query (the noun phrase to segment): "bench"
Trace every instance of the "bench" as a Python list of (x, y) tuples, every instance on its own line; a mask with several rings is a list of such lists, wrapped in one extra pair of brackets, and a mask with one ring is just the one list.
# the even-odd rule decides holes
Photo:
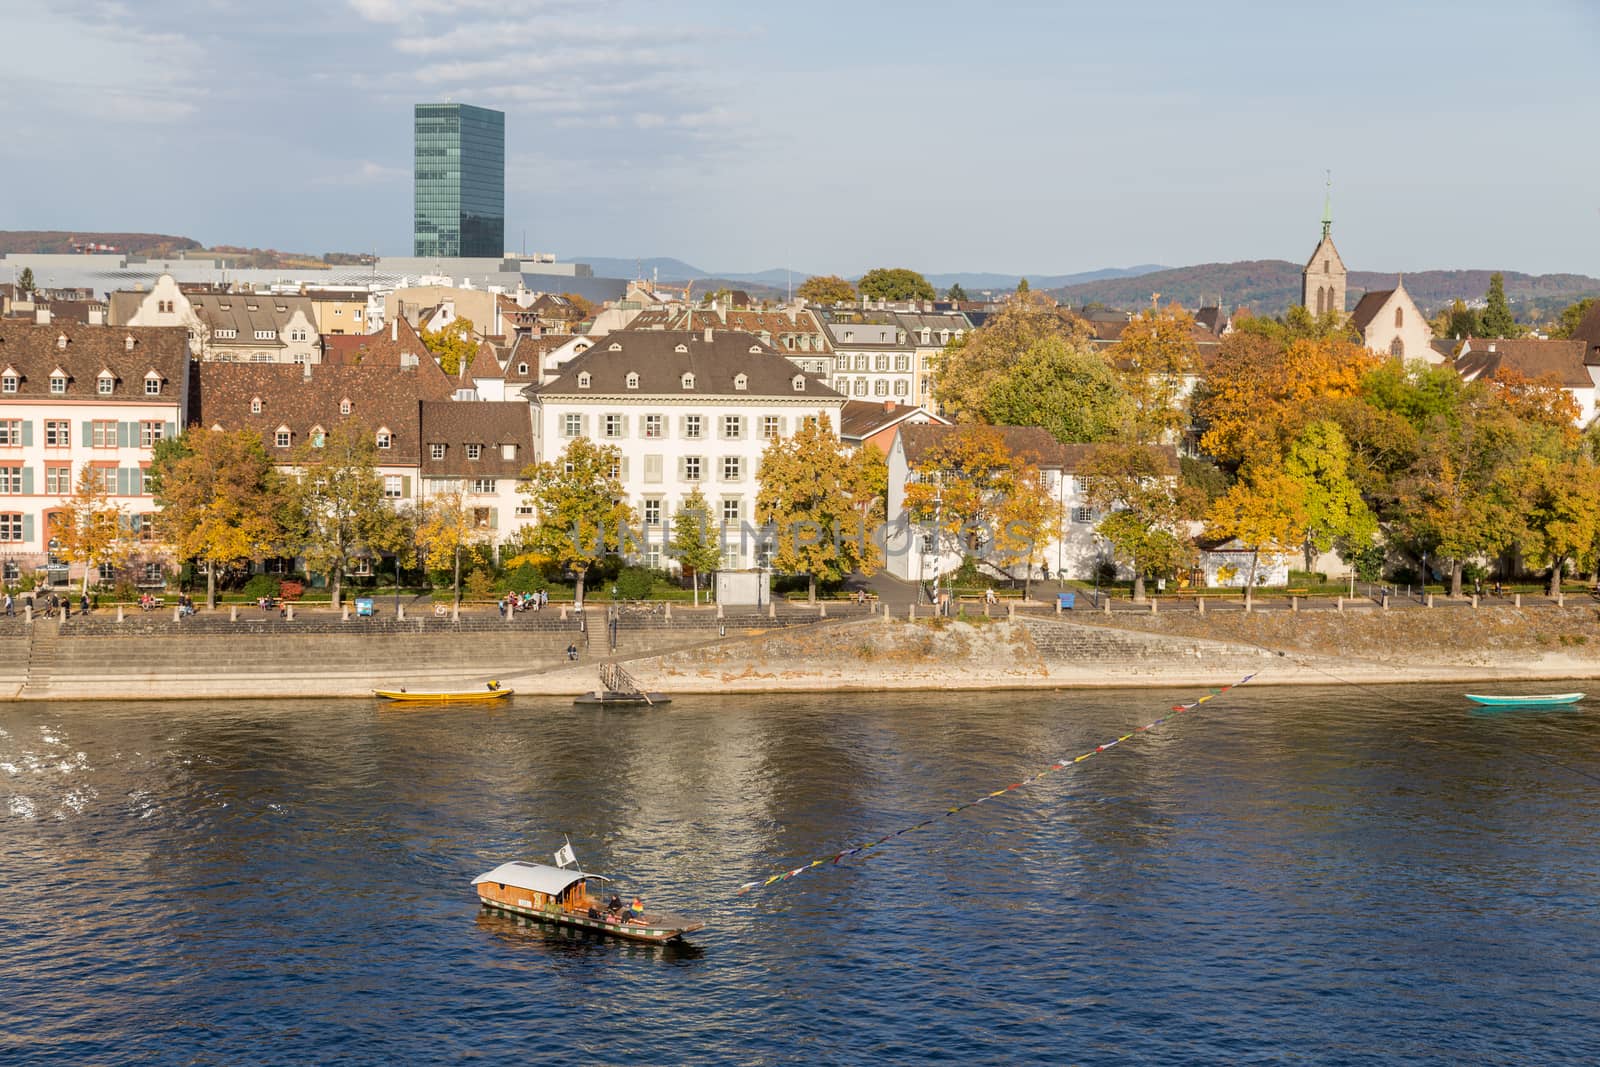
[(1287, 595), (1294, 596), (1306, 596), (1309, 592), (1309, 588), (1289, 588), (1285, 590)]

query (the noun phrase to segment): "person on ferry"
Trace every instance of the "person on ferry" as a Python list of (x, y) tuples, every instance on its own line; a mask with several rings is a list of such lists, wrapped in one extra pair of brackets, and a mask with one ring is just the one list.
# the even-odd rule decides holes
[(643, 919), (644, 915), (644, 905), (642, 899), (636, 895), (627, 911), (626, 918), (630, 921), (639, 921)]
[(620, 918), (623, 908), (623, 906), (619, 896), (614, 893), (608, 905), (607, 911), (610, 916), (616, 918)]

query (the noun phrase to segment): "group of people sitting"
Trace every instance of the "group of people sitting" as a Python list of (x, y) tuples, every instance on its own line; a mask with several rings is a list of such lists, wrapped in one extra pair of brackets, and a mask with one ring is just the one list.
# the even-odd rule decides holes
[(548, 604), (548, 593), (541, 590), (536, 592), (512, 592), (505, 595), (498, 603), (499, 614), (503, 617), (515, 611), (539, 610)]
[(635, 896), (631, 904), (625, 907), (619, 897), (614, 893), (603, 914), (597, 908), (590, 906), (588, 914), (591, 919), (644, 926), (644, 903), (640, 897)]

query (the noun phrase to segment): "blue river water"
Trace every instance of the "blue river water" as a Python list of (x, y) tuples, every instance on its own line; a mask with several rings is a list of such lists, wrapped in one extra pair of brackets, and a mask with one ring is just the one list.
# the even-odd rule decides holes
[[(687, 698), (651, 711), (579, 710), (563, 699), (516, 697), (508, 708), (391, 708), (353, 701), (0, 705), (0, 1063), (910, 1063), (1536, 1063), (1600, 1061), (1600, 709), (1473, 711), (1455, 687), (1280, 689), (1242, 687), (1102, 755), (890, 843), (876, 854), (739, 896), (738, 885), (934, 815), (1155, 719), (1193, 690)], [(479, 911), (469, 880), (510, 857), (547, 861), (567, 835), (586, 869), (619, 877), (623, 891), (708, 923), (688, 946), (656, 948), (578, 938)]]

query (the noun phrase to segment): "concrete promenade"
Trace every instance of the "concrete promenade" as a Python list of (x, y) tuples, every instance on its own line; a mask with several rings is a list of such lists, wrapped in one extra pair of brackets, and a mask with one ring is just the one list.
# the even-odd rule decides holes
[(168, 613), (0, 621), (0, 700), (76, 700), (368, 697), (373, 687), (477, 687), (493, 677), (527, 695), (574, 695), (597, 687), (597, 666), (614, 659), (647, 687), (673, 693), (785, 691), (1118, 687), (1215, 684), (1255, 672), (1269, 684), (1533, 681), (1590, 678), (1600, 674), (1600, 610), (1587, 598), (1563, 603), (1392, 605), (1264, 604), (1254, 611), (1119, 605), (1117, 611), (1059, 611), (1039, 605), (970, 605), (965, 619), (930, 619), (926, 608), (830, 603), (826, 607), (791, 604), (741, 611), (590, 608), (582, 614), (555, 608), (502, 620), (492, 611), (444, 617), (358, 619), (320, 610), (289, 619), (241, 608), (178, 620)]

